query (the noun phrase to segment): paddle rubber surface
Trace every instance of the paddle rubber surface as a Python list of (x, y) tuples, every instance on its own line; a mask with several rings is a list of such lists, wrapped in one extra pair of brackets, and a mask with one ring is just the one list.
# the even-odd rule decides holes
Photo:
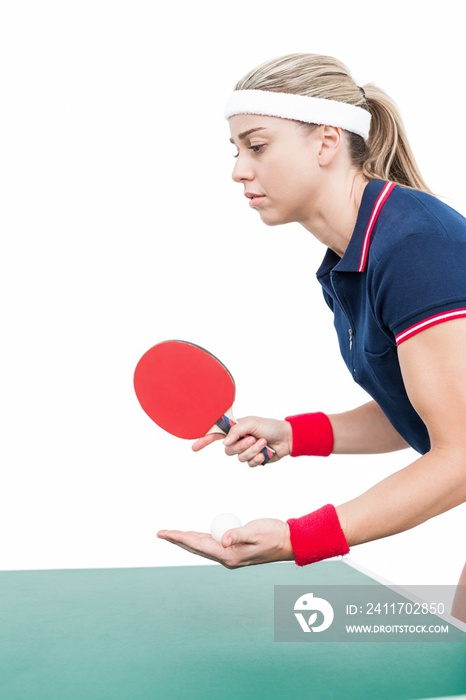
[(148, 350), (141, 358), (136, 367), (134, 375), (134, 387), (139, 401), (143, 409), (154, 422), (168, 432), (180, 438), (191, 439), (199, 438), (207, 434), (232, 406), (235, 396), (235, 384), (232, 376), (226, 367), (213, 355), (201, 347), (186, 341), (168, 340), (157, 344)]

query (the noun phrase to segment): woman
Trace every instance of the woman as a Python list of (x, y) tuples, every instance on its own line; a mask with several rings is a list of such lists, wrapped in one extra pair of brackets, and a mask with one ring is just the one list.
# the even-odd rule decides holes
[[(157, 536), (231, 568), (293, 558), (299, 566), (346, 553), (352, 546), (405, 531), (466, 501), (466, 241), (466, 219), (431, 195), (417, 168), (396, 107), (386, 94), (372, 84), (358, 88), (344, 65), (330, 57), (296, 53), (261, 65), (238, 83), (225, 109), (237, 154), (232, 178), (242, 186), (250, 204), (268, 226), (297, 221), (328, 248), (318, 274), (325, 300), (333, 313), (341, 352), (354, 379), (373, 397), (371, 402), (342, 414), (313, 413), (274, 420), (251, 417), (241, 419), (224, 440), (226, 452), (255, 467), (264, 461), (262, 450), (267, 443), (275, 452), (274, 461), (286, 456), (379, 453), (413, 447), (420, 457), (352, 501), (337, 506), (327, 505), (313, 513), (286, 521), (261, 518), (226, 533), (220, 545), (207, 534), (160, 531)], [(192, 445), (196, 452), (221, 436), (209, 435)], [(466, 619), (459, 588), (453, 613)], [(459, 582), (466, 583), (466, 566)]]

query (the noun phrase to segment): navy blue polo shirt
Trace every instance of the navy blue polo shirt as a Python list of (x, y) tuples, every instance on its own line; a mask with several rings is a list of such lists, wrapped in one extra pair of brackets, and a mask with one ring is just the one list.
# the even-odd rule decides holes
[(377, 402), (399, 434), (416, 450), (423, 454), (431, 449), (427, 428), (411, 404), (405, 389), (398, 359), (397, 346), (430, 326), (460, 317), (466, 317), (466, 219), (447, 205), (430, 195), (374, 179), (365, 188), (355, 227), (347, 249), (342, 258), (329, 249), (317, 274), (326, 302), (332, 311), (342, 356), (355, 381)]

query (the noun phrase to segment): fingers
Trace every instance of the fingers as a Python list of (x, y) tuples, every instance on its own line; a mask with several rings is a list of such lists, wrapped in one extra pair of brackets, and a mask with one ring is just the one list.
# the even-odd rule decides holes
[(225, 532), (221, 540), (221, 543), (224, 548), (233, 547), (231, 546), (241, 544), (243, 545), (247, 544), (251, 545), (256, 543), (257, 538), (252, 537), (247, 526), (243, 526), (243, 527), (231, 529)]
[(267, 441), (262, 438), (257, 439), (252, 436), (247, 436), (232, 444), (230, 442), (230, 433), (224, 441), (225, 449), (225, 453), (229, 456), (237, 456), (239, 461), (243, 463), (247, 463), (251, 467), (259, 466), (264, 463), (265, 457), (262, 451), (267, 446)]
[(192, 446), (192, 450), (195, 452), (199, 451), (216, 441), (224, 439), (224, 434), (213, 433), (205, 436), (195, 441)]
[(219, 562), (218, 555), (221, 555), (222, 546), (218, 543), (207, 533), (189, 532), (174, 530), (162, 530), (157, 533), (158, 539), (163, 539), (184, 549), (194, 554), (200, 555), (208, 559)]
[[(260, 418), (256, 416), (251, 416), (237, 420), (236, 424), (232, 427), (224, 442), (226, 454), (230, 456), (235, 455), (243, 462), (247, 462), (249, 466), (254, 467), (270, 461), (276, 461), (291, 453), (290, 440), (291, 427), (287, 421), (281, 420)], [(261, 453), (268, 445), (268, 457)], [(271, 452), (273, 456), (270, 460)]]
[(254, 433), (255, 424), (250, 420), (246, 419), (241, 419), (235, 423), (231, 428), (228, 434), (224, 440), (224, 444), (232, 444), (240, 440), (246, 436), (252, 437)]
[[(257, 418), (255, 415), (240, 419), (232, 425), (228, 435), (224, 436), (217, 433), (209, 434), (197, 440), (192, 446), (193, 451), (198, 452), (215, 441), (223, 439), (227, 456), (237, 456), (240, 462), (247, 463), (250, 467), (255, 467), (270, 461), (275, 462), (291, 453), (291, 442), (292, 438), (290, 425), (287, 421), (281, 420)], [(267, 458), (264, 453), (267, 448)]]
[[(236, 424), (226, 437), (222, 434), (215, 433), (207, 435), (195, 441), (191, 447), (194, 452), (198, 452), (214, 442), (219, 440), (223, 440), (226, 447), (225, 451), (227, 455), (232, 456), (237, 455), (240, 462), (246, 462), (252, 467), (261, 465), (265, 460), (262, 450), (267, 444), (265, 439), (257, 439), (245, 433), (244, 428), (240, 430), (235, 430)], [(242, 437), (244, 433), (247, 437)]]
[[(162, 530), (157, 533), (157, 537), (165, 540), (189, 552), (221, 564), (227, 568), (232, 569), (241, 567), (249, 563), (247, 559), (243, 559), (243, 551), (237, 551), (230, 545), (225, 543), (231, 538), (235, 538), (239, 544), (241, 540), (241, 536), (234, 535), (234, 530), (224, 534), (225, 545), (222, 544), (213, 539), (211, 535), (206, 533), (192, 532), (186, 532), (174, 530)], [(240, 546), (239, 550), (244, 550)]]

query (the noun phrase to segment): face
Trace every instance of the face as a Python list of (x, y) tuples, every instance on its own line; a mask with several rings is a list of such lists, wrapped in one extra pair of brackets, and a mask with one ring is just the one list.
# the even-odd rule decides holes
[(236, 161), (232, 176), (234, 181), (242, 184), (250, 206), (258, 211), (265, 224), (274, 225), (295, 222), (303, 223), (310, 218), (318, 197), (321, 180), (318, 154), (321, 144), (319, 129), (301, 125), (295, 121), (279, 118), (250, 115), (235, 115), (229, 119), (232, 142), (236, 149)]

